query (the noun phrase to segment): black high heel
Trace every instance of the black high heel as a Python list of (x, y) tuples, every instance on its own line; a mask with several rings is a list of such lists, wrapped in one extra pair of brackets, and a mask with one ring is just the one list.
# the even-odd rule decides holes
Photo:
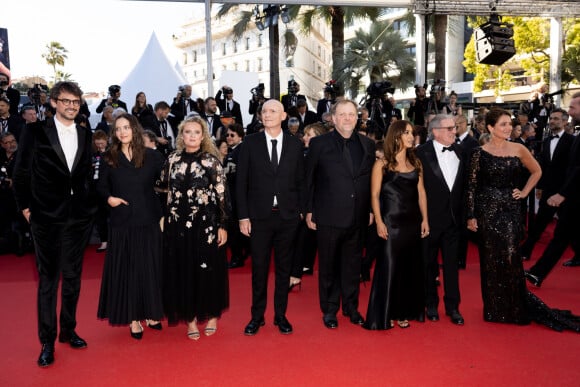
[(151, 324), (150, 321), (151, 320), (146, 320), (146, 324), (149, 328), (160, 331), (161, 329), (162, 331), (162, 323), (160, 321), (155, 324)]
[(140, 326), (140, 331), (138, 332), (133, 332), (131, 325), (130, 326), (130, 333), (132, 338), (139, 340), (141, 340), (143, 336), (143, 328), (140, 322), (138, 322), (139, 328)]

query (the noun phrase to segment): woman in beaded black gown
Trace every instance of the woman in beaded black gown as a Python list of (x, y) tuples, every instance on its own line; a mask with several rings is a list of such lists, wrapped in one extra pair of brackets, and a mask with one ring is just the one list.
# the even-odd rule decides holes
[[(518, 247), (524, 236), (524, 227), (521, 201), (526, 198), (538, 181), (541, 175), (540, 167), (527, 148), (519, 144), (507, 141), (512, 129), (510, 113), (502, 109), (494, 108), (486, 115), (486, 125), (491, 135), (490, 141), (473, 152), (468, 175), (467, 206), (468, 219), (467, 226), (471, 231), (478, 231), (480, 238), (479, 250), (484, 321), (525, 325), (534, 320), (556, 330), (570, 329), (580, 331), (579, 319), (569, 312), (549, 308), (542, 301), (527, 290), (522, 261)], [(524, 186), (520, 188), (522, 177), (527, 171), (529, 174)]]
[(417, 319), (424, 310), (424, 281), (421, 237), (425, 238), (429, 233), (426, 196), (423, 184), (421, 161), (414, 156), (414, 138), (412, 125), (407, 121), (400, 120), (393, 123), (389, 128), (384, 144), (385, 160), (377, 160), (373, 168), (371, 183), (371, 202), (376, 224), (378, 236), (385, 240), (382, 254), (377, 258), (364, 328), (374, 330), (390, 329), (396, 320), (401, 329), (409, 327), (408, 320)]
[(176, 140), (177, 151), (171, 154), (162, 173), (161, 184), (168, 186), (167, 214), (164, 224), (166, 254), (164, 264), (164, 309), (170, 325), (182, 321), (187, 323), (187, 336), (195, 341), (201, 337), (196, 323), (208, 321), (203, 333), (208, 337), (217, 332), (217, 320), (229, 305), (229, 297), (226, 256), (218, 251), (227, 242), (226, 221), (226, 184), (224, 170), (217, 156), (218, 152), (210, 137), (205, 120), (198, 117), (193, 117), (181, 122)]

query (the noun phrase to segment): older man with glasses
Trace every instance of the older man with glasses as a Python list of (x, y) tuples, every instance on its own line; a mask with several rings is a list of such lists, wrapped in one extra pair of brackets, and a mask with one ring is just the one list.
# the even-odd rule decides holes
[(438, 307), (439, 299), (437, 291), (436, 278), (439, 274), (438, 256), (441, 251), (443, 266), (444, 292), (444, 301), (446, 313), (455, 325), (464, 325), (464, 320), (458, 309), (460, 301), (458, 266), (458, 252), (461, 229), (466, 227), (462, 214), (464, 198), (464, 184), (467, 158), (463, 149), (455, 145), (456, 139), (456, 124), (453, 116), (438, 113), (429, 123), (429, 131), (432, 135), (432, 139), (417, 148), (417, 154), (423, 165), (424, 183), (428, 201), (428, 217), (430, 221), (430, 235), (424, 239), (425, 249), (426, 300), (427, 318), (432, 321), (439, 321)]

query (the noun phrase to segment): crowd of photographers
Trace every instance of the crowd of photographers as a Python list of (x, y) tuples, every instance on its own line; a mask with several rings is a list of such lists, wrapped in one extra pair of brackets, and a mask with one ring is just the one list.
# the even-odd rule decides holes
[[(260, 83), (250, 90), (249, 111), (251, 121), (244, 124), (240, 105), (234, 98), (234, 90), (226, 85), (222, 86), (214, 97), (192, 99), (191, 85), (179, 86), (177, 93), (170, 102), (159, 101), (152, 105), (148, 103), (144, 92), (139, 92), (131, 109), (121, 98), (121, 86), (110, 85), (107, 97), (100, 102), (96, 110), (102, 117), (95, 128), (90, 128), (90, 112), (86, 102), (82, 101), (76, 122), (93, 130), (96, 140), (108, 141), (115, 116), (122, 112), (127, 112), (137, 117), (145, 131), (147, 144), (167, 156), (175, 147), (176, 128), (184, 118), (194, 115), (204, 118), (217, 145), (223, 145), (222, 161), (231, 181), (235, 183), (235, 168), (240, 145), (244, 136), (262, 130), (261, 107), (266, 100), (264, 83)], [(0, 176), (0, 253), (12, 251), (22, 255), (31, 245), (26, 224), (16, 210), (11, 191), (11, 175), (20, 133), (25, 125), (32, 122), (45, 120), (54, 114), (54, 110), (47, 98), (47, 89), (37, 84), (28, 91), (29, 102), (18, 109), (21, 94), (9, 85), (9, 77), (0, 73), (0, 123), (1, 127)], [(455, 92), (446, 93), (445, 82), (437, 80), (431, 85), (415, 85), (415, 98), (411, 103), (405, 117), (413, 123), (417, 146), (428, 139), (427, 129), (429, 120), (437, 114), (444, 113), (464, 118), (467, 132), (476, 139), (484, 141), (486, 137), (483, 121), (485, 108), (476, 109), (470, 125)], [(315, 111), (309, 109), (309, 103), (305, 95), (300, 93), (300, 84), (293, 79), (289, 80), (286, 94), (280, 98), (288, 117), (283, 123), (283, 129), (302, 140), (308, 125), (319, 124), (326, 131), (334, 130), (330, 113), (331, 107), (342, 94), (338, 84), (333, 79), (323, 86), (324, 97), (317, 101)], [(357, 130), (365, 134), (379, 144), (392, 122), (403, 118), (401, 110), (396, 107), (396, 102), (392, 96), (394, 89), (388, 80), (369, 84), (364, 100), (360, 104)], [(523, 103), (514, 112), (514, 132), (511, 139), (525, 145), (535, 153), (539, 153), (542, 139), (545, 135), (553, 94), (547, 94), (546, 85), (538, 85), (527, 102)], [(241, 266), (247, 254), (246, 245), (235, 238), (231, 239), (240, 246), (235, 246), (231, 267)], [(98, 247), (100, 252), (106, 249), (106, 215), (99, 225), (102, 244)], [(95, 164), (98, 169), (99, 153), (103, 152), (95, 146)]]

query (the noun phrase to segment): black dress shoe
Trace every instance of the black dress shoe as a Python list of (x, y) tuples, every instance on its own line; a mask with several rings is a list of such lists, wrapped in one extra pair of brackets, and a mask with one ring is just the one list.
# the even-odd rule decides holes
[(46, 367), (51, 365), (54, 361), (54, 352), (55, 350), (54, 343), (45, 343), (47, 344), (43, 344), (41, 350), (40, 355), (37, 361), (38, 366), (42, 367)]
[(424, 311), (420, 313), (419, 314), (417, 318), (416, 321), (423, 323), (425, 322), (425, 313)]
[(427, 307), (427, 311), (426, 314), (427, 318), (431, 321), (439, 321), (439, 315), (436, 307)]
[(79, 349), (86, 348), (87, 344), (85, 340), (79, 337), (74, 331), (70, 332), (63, 332), (61, 331), (59, 335), (59, 342), (62, 343), (66, 343), (68, 342), (72, 348)]
[(576, 258), (578, 257), (573, 257), (573, 258), (569, 260), (564, 262), (563, 265), (563, 266), (570, 267), (575, 267), (580, 266), (580, 259)]
[(360, 313), (357, 311), (349, 315), (350, 321), (350, 322), (356, 325), (362, 325), (364, 324), (364, 320)]
[(453, 310), (447, 313), (446, 314), (451, 317), (450, 318), (452, 323), (458, 325), (464, 325), (464, 319), (458, 310)]
[(335, 315), (326, 315), (324, 316), (323, 317), (324, 326), (330, 329), (334, 329), (338, 327), (338, 322)]
[(243, 267), (244, 265), (244, 261), (238, 258), (232, 258), (229, 264), (228, 263), (228, 268), (232, 269), (235, 268)]
[(265, 325), (265, 322), (263, 318), (257, 320), (255, 319), (250, 320), (250, 321), (247, 325), (244, 330), (244, 334), (247, 336), (252, 336), (256, 334), (259, 330), (260, 327)]
[(529, 282), (534, 286), (539, 288), (541, 285), (543, 281), (544, 280), (540, 277), (535, 275), (528, 271), (524, 271), (525, 278), (526, 278), (528, 282)]
[(291, 334), (293, 330), (292, 326), (284, 315), (281, 317), (276, 317), (274, 320), (274, 325), (278, 327), (281, 334)]

